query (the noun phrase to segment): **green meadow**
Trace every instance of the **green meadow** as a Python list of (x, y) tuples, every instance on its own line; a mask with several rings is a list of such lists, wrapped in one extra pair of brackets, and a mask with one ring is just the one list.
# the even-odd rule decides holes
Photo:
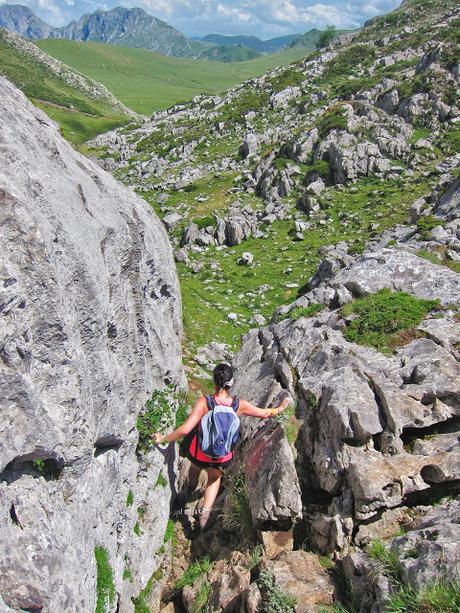
[(179, 102), (189, 100), (199, 93), (217, 94), (246, 80), (260, 75), (277, 66), (286, 65), (299, 59), (308, 52), (304, 49), (292, 49), (276, 54), (263, 56), (249, 61), (228, 63), (167, 57), (151, 51), (96, 43), (46, 39), (35, 43), (45, 52), (85, 75), (103, 84), (128, 107), (142, 114), (150, 114), (154, 111), (167, 108)]

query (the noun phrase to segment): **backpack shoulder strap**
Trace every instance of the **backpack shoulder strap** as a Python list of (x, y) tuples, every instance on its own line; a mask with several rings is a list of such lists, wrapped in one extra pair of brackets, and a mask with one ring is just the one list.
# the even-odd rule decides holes
[(238, 411), (240, 399), (238, 397), (234, 397), (233, 400), (232, 407), (235, 412), (237, 412)]
[(207, 404), (208, 410), (211, 411), (215, 408), (216, 405), (214, 397), (210, 395), (205, 396), (205, 397)]

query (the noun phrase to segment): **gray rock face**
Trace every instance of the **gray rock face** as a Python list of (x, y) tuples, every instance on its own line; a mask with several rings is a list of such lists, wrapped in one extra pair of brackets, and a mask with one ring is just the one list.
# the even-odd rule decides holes
[(270, 99), (270, 103), (273, 109), (282, 108), (286, 108), (290, 100), (296, 99), (301, 96), (301, 91), (300, 87), (289, 87), (279, 92), (272, 94)]
[[(183, 381), (180, 359), (180, 296), (171, 250), (161, 223), (143, 201), (86, 158), (76, 153), (60, 136), (56, 125), (5, 79), (0, 79), (0, 144), (3, 162), (0, 169), (1, 237), (0, 379), (2, 421), (0, 427), (0, 550), (0, 592), (7, 610), (90, 611), (95, 607), (96, 568), (94, 550), (97, 545), (107, 550), (117, 593), (110, 610), (132, 611), (131, 597), (141, 590), (162, 559), (153, 554), (161, 545), (168, 514), (170, 487), (155, 486), (160, 470), (167, 476), (166, 460), (157, 449), (142, 459), (137, 456), (136, 416), (153, 390)], [(122, 580), (124, 568), (131, 568), (133, 583)], [(144, 508), (143, 519), (138, 519), (137, 508)], [(128, 491), (132, 491), (132, 504), (127, 503)], [(132, 530), (139, 521), (139, 536)]]

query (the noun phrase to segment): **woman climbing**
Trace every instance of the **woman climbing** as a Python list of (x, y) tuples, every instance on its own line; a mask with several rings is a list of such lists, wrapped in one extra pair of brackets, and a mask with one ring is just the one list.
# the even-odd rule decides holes
[(187, 489), (190, 494), (196, 488), (201, 470), (205, 470), (207, 474), (207, 482), (204, 494), (203, 505), (200, 511), (200, 528), (204, 528), (209, 518), (214, 503), (219, 491), (223, 472), (233, 459), (233, 447), (239, 437), (239, 416), (244, 415), (261, 418), (268, 418), (283, 412), (292, 400), (286, 397), (279, 406), (271, 409), (258, 408), (247, 401), (230, 396), (230, 390), (233, 384), (233, 370), (228, 364), (218, 364), (214, 370), (213, 375), (215, 390), (212, 396), (202, 396), (197, 400), (191, 413), (184, 424), (169, 434), (164, 436), (158, 433), (151, 435), (155, 443), (173, 442), (189, 434), (190, 442), (187, 441), (187, 456), (191, 462)]

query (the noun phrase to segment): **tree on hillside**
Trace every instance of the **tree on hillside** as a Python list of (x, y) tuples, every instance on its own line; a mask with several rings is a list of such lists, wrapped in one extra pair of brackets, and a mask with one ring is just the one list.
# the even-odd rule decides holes
[(329, 25), (321, 34), (316, 45), (318, 50), (329, 46), (333, 41), (336, 35), (336, 29), (334, 25)]

